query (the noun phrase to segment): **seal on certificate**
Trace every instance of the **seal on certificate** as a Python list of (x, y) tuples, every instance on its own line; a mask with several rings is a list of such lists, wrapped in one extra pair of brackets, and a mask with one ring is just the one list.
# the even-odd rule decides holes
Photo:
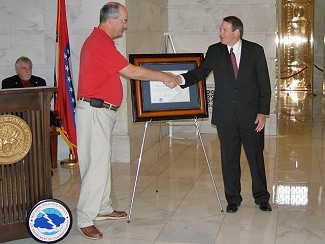
[(23, 158), (29, 151), (31, 147), (32, 141), (32, 134), (30, 129), (28, 125), (24, 120), (17, 116), (8, 114), (0, 115), (0, 164), (12, 164), (17, 162)]

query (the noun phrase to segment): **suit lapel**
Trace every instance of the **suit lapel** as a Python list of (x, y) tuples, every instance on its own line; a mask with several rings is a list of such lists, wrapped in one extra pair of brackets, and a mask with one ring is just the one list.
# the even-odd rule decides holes
[(229, 74), (229, 79), (235, 80), (234, 77), (234, 76), (231, 60), (230, 55), (228, 50), (227, 45), (222, 45), (222, 49), (221, 56), (222, 54), (221, 60), (223, 60), (226, 74)]
[(20, 80), (19, 76), (17, 74), (15, 77), (15, 82), (14, 87), (17, 88), (22, 88), (23, 86), (21, 81)]
[(247, 46), (245, 40), (242, 40), (241, 54), (238, 70), (237, 80), (242, 74), (243, 71), (244, 73), (245, 67), (246, 65), (248, 60), (249, 60), (251, 55), (250, 54), (248, 50), (247, 51)]

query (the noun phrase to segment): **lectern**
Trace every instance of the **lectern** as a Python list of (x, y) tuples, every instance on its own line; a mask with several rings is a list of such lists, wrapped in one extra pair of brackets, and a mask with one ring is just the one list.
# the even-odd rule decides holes
[[(51, 87), (36, 87), (34, 88), (12, 89), (0, 90), (0, 154), (0, 187), (0, 243), (12, 240), (30, 237), (26, 225), (26, 221), (29, 210), (39, 201), (48, 198), (52, 198), (51, 170), (50, 147), (50, 101), (57, 88)], [(30, 134), (31, 141), (30, 148), (17, 162), (10, 162), (9, 156), (9, 163), (3, 155), (10, 155), (12, 148), (7, 146), (10, 137), (14, 137), (11, 143), (16, 142), (16, 148), (20, 149), (18, 137), (24, 133), (14, 132), (10, 131), (10, 126), (3, 124), (3, 118), (7, 117), (12, 118), (18, 121), (24, 122)]]

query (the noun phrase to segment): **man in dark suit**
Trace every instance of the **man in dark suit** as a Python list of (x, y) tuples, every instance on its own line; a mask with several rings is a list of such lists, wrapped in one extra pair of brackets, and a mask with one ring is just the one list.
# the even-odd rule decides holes
[[(241, 174), (240, 162), (241, 146), (244, 148), (250, 169), (252, 180), (252, 192), (256, 203), (262, 211), (271, 211), (272, 209), (269, 203), (270, 196), (267, 187), (263, 152), (264, 148), (264, 128), (266, 121), (266, 117), (270, 111), (271, 88), (266, 60), (263, 47), (255, 43), (242, 39), (243, 31), (243, 25), (241, 20), (234, 16), (230, 16), (223, 19), (219, 32), (220, 42), (210, 46), (203, 61), (199, 67), (177, 77), (182, 88), (190, 86), (207, 77), (212, 70), (214, 76), (215, 86), (212, 115), (212, 124), (216, 125), (220, 143), (223, 178), (226, 199), (228, 203), (226, 211), (232, 213), (237, 212), (242, 201), (240, 180)], [(234, 59), (231, 58), (231, 50), (235, 55)]]
[(16, 72), (17, 74), (13, 76), (7, 78), (2, 81), (2, 89), (13, 88), (35, 87), (40, 86), (46, 86), (46, 81), (42, 78), (32, 75), (32, 61), (27, 57), (22, 56), (16, 60), (15, 66)]

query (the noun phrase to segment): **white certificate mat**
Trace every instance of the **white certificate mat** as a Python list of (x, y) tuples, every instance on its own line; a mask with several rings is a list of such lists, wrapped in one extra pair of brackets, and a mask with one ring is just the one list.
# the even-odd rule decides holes
[[(150, 81), (150, 86), (151, 102), (152, 104), (163, 103), (169, 103), (186, 102), (190, 102), (190, 92), (188, 87), (184, 89), (183, 89), (178, 86), (172, 89), (166, 86), (163, 82), (155, 81)], [(188, 72), (186, 71), (188, 70), (175, 70), (171, 71), (167, 71), (176, 75), (177, 75)]]

